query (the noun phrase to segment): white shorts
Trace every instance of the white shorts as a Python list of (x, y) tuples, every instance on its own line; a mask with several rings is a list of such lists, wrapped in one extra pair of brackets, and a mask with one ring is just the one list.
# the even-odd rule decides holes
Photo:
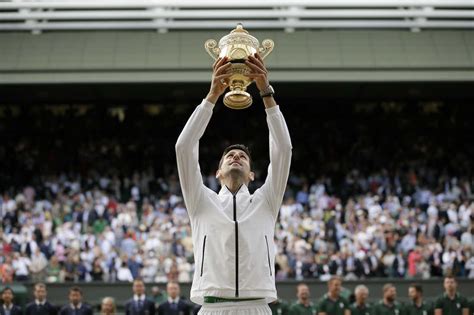
[(263, 298), (262, 300), (251, 301), (233, 302), (211, 303), (205, 303), (202, 307), (198, 314), (199, 315), (272, 315), (271, 310)]

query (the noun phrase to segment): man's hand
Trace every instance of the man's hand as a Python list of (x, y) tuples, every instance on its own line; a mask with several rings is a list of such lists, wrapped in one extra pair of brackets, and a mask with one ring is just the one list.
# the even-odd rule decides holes
[(268, 76), (268, 72), (261, 57), (258, 53), (253, 54), (255, 55), (250, 55), (244, 63), (252, 70), (251, 74), (247, 75), (247, 76), (255, 81), (257, 88), (261, 91), (267, 88), (269, 84)]
[(231, 65), (227, 56), (222, 58), (219, 58), (214, 62), (213, 67), (213, 72), (210, 90), (206, 98), (211, 103), (215, 104), (220, 96), (226, 89), (228, 85), (227, 80), (231, 75), (230, 73), (227, 73), (227, 71)]
[[(252, 70), (252, 74), (246, 75), (254, 80), (259, 91), (265, 90), (269, 85), (268, 72), (261, 57), (257, 52), (253, 55), (249, 56), (245, 62), (248, 67)], [(264, 105), (266, 109), (276, 106), (276, 103), (272, 95), (269, 97), (264, 97), (263, 100)]]

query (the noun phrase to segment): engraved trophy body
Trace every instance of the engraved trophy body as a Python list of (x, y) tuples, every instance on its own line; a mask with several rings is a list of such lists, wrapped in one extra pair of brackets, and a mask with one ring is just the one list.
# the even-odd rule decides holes
[(263, 59), (273, 50), (274, 42), (269, 39), (262, 40), (262, 47), (258, 40), (252, 36), (239, 23), (236, 28), (227, 35), (221, 38), (218, 43), (215, 39), (210, 39), (205, 42), (205, 49), (214, 60), (220, 57), (228, 57), (231, 63), (228, 73), (232, 74), (227, 82), (231, 90), (224, 95), (224, 104), (228, 107), (234, 109), (243, 109), (249, 107), (252, 103), (252, 97), (246, 90), (247, 86), (251, 84), (253, 80), (246, 76), (252, 71), (244, 62), (249, 56), (258, 52)]

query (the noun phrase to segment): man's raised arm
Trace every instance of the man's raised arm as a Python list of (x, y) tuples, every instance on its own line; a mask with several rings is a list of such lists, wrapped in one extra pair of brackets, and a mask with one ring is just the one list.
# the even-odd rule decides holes
[(261, 57), (257, 54), (254, 56), (250, 56), (246, 64), (251, 68), (253, 73), (249, 76), (254, 79), (263, 99), (267, 116), (267, 121), (269, 129), (269, 134), (270, 164), (268, 168), (268, 173), (265, 184), (261, 187), (268, 200), (276, 218), (278, 213), (287, 184), (291, 162), (292, 148), (291, 140), (287, 126), (283, 116), (273, 97), (273, 89), (269, 84), (267, 75), (268, 73)]
[(230, 75), (224, 73), (230, 65), (227, 59), (220, 58), (213, 64), (213, 76), (210, 90), (208, 95), (196, 109), (188, 120), (179, 137), (175, 146), (179, 179), (185, 203), (189, 214), (192, 215), (199, 197), (203, 184), (202, 177), (199, 165), (199, 140), (202, 136), (208, 124), (211, 117), (214, 105), (219, 97), (226, 89), (225, 81)]

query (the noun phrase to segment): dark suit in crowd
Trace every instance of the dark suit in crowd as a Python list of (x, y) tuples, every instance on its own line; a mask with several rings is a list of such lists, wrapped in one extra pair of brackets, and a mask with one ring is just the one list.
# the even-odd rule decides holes
[(138, 300), (132, 298), (132, 299), (128, 300), (126, 304), (125, 305), (125, 311), (126, 315), (155, 315), (156, 312), (155, 303), (147, 298), (143, 300)]
[(68, 304), (63, 306), (59, 312), (59, 315), (93, 315), (93, 311), (92, 309), (89, 305), (85, 304), (81, 304), (79, 308), (73, 308), (71, 304)]
[(4, 303), (0, 304), (0, 315), (23, 315), (21, 307), (12, 304), (9, 310), (5, 309), (3, 304)]
[(57, 315), (58, 310), (57, 309), (57, 308), (47, 301), (39, 304), (38, 305), (35, 301), (28, 304), (27, 305), (25, 309), (25, 315)]
[(167, 301), (161, 304), (158, 308), (158, 315), (192, 315), (192, 310), (190, 305), (181, 299), (180, 299), (176, 302), (178, 303), (174, 302)]

